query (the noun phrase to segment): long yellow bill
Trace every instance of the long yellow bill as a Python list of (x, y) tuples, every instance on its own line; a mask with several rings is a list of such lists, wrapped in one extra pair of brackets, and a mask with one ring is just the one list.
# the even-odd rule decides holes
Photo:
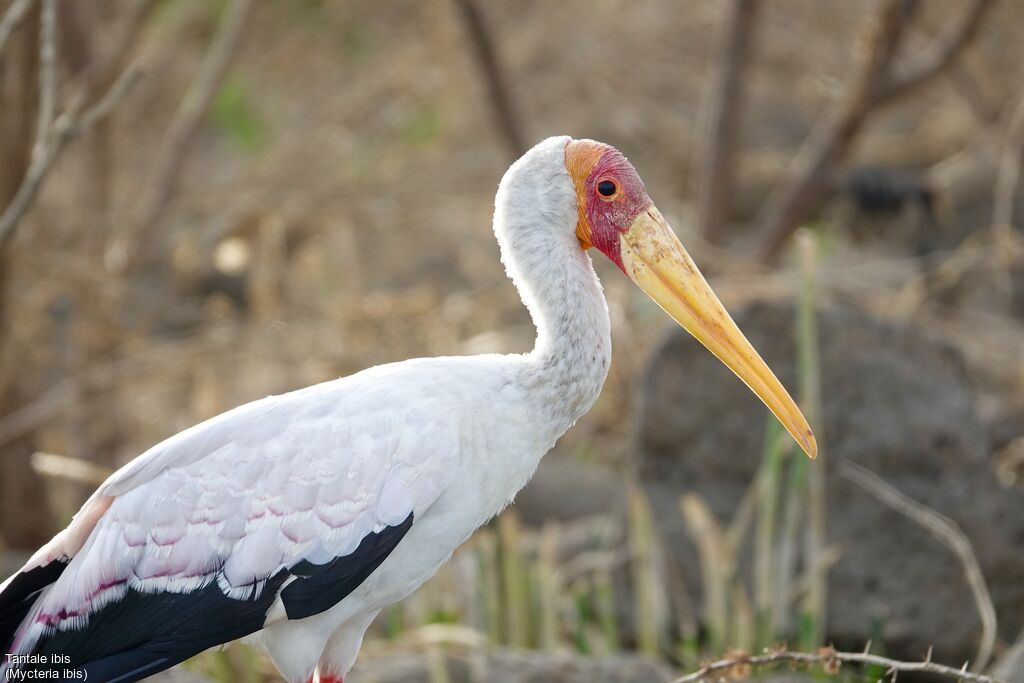
[(780, 421), (810, 458), (817, 457), (817, 444), (808, 423), (792, 398), (736, 325), (660, 212), (652, 205), (635, 219), (628, 231), (621, 235), (621, 256), (624, 269), (634, 282), (684, 328), (736, 374), (764, 403)]

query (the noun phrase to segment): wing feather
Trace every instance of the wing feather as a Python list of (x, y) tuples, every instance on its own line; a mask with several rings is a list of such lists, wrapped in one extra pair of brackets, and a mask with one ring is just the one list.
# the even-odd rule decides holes
[[(57, 557), (68, 564), (53, 583), (41, 589), (10, 648), (17, 653), (43, 652), (57, 647), (81, 668), (93, 665), (105, 676), (119, 667), (149, 668), (154, 659), (180, 660), (212, 645), (241, 637), (224, 624), (243, 624), (247, 634), (263, 627), (270, 606), (281, 596), (288, 618), (300, 618), (328, 608), (352, 591), (387, 557), (417, 517), (431, 505), (446, 484), (458, 453), (459, 435), (455, 419), (432, 407), (429, 379), (404, 383), (400, 393), (371, 373), (358, 382), (359, 375), (243, 406), (172, 437), (112, 475), (83, 508), (103, 506), (80, 549), (57, 543)], [(139, 650), (153, 651), (140, 659)]]

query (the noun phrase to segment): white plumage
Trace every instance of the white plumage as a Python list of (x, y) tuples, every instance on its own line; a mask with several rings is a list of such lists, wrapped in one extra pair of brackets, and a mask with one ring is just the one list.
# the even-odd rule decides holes
[[(215, 643), (255, 632), (288, 682), (303, 683), (317, 672), (322, 680), (339, 680), (352, 666), (364, 632), (380, 609), (409, 595), (438, 569), (473, 531), (501, 510), (532, 475), (540, 459), (597, 398), (609, 367), (611, 348), (607, 308), (587, 251), (580, 248), (578, 182), (567, 168), (567, 136), (544, 140), (509, 169), (498, 188), (494, 221), (502, 259), (538, 329), (535, 349), (528, 354), (422, 359), (376, 367), (345, 378), (247, 404), (171, 437), (122, 468), (98, 489), (73, 522), (0, 589), (0, 616), (17, 614), (11, 653), (43, 652), (55, 643), (83, 653), (75, 665), (115, 680), (137, 680), (211, 644), (210, 627), (223, 611), (223, 631), (213, 629)], [(337, 602), (319, 602), (326, 585), (353, 584)], [(117, 646), (103, 640), (104, 623), (121, 629)], [(36, 590), (31, 578), (67, 566)], [(140, 624), (140, 644), (123, 624)], [(238, 605), (260, 613), (234, 617)]]

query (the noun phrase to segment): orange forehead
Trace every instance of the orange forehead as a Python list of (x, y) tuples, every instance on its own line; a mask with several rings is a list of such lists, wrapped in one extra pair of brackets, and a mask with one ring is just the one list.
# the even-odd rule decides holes
[(565, 165), (573, 182), (577, 197), (578, 219), (576, 230), (581, 246), (585, 249), (591, 248), (591, 227), (585, 211), (587, 203), (586, 194), (586, 182), (594, 168), (609, 148), (606, 144), (590, 140), (571, 140), (565, 147)]
[(583, 140), (572, 140), (565, 147), (565, 164), (577, 188), (582, 186), (601, 157), (610, 148), (607, 144), (585, 139)]

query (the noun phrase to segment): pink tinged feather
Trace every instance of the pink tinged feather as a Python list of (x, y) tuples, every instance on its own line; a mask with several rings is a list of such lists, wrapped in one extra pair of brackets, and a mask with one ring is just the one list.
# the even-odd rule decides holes
[(241, 515), (235, 515), (225, 520), (221, 526), (217, 534), (219, 538), (225, 541), (238, 541), (245, 535), (246, 529), (246, 519)]
[[(165, 498), (157, 498), (150, 495), (149, 504), (145, 505), (142, 510), (141, 521), (144, 527), (151, 531), (160, 527), (172, 525), (179, 520), (179, 510), (171, 501)], [(144, 497), (137, 490), (126, 495), (136, 499)]]
[(294, 515), (282, 521), (281, 530), (284, 537), (294, 546), (303, 547), (310, 545), (315, 539), (314, 522), (309, 516), (301, 517)]
[(283, 497), (283, 501), (285, 506), (292, 511), (297, 512), (307, 512), (313, 509), (315, 503), (319, 492), (319, 486), (290, 482), (286, 485)]
[(364, 506), (354, 504), (347, 502), (341, 502), (334, 505), (320, 506), (315, 511), (316, 517), (331, 529), (335, 530), (343, 528), (355, 521), (365, 510)]
[(236, 546), (224, 565), (223, 576), (228, 586), (233, 589), (247, 587), (273, 574), (283, 563), (284, 556), (278, 545), (278, 530), (270, 527), (263, 527), (245, 536)]
[(318, 502), (318, 506), (332, 506), (350, 500), (351, 496), (346, 494), (346, 486), (352, 490), (354, 486), (346, 483), (350, 480), (355, 480), (359, 479), (356, 472), (357, 466), (353, 463), (349, 463), (347, 471), (339, 477), (325, 483), (321, 488)]
[(220, 559), (210, 546), (208, 540), (202, 537), (186, 537), (172, 548), (167, 556), (146, 555), (135, 568), (135, 578), (132, 582), (132, 587), (138, 591), (151, 593), (162, 592), (186, 593), (201, 588), (214, 578), (220, 564)]
[(130, 548), (135, 548), (144, 546), (148, 538), (148, 534), (141, 524), (137, 523), (125, 523), (122, 528), (122, 537), (126, 546)]
[(257, 483), (263, 479), (268, 468), (268, 460), (254, 459), (239, 463), (233, 470), (231, 479), (232, 485), (240, 491), (250, 491)]
[(171, 522), (167, 524), (151, 529), (150, 536), (152, 543), (157, 546), (164, 547), (172, 546), (182, 540), (188, 530), (188, 526), (183, 518), (178, 517)]
[[(59, 581), (47, 590), (40, 601), (36, 621), (51, 626), (70, 628), (81, 625), (88, 615), (124, 593), (130, 565), (139, 554), (120, 552), (120, 533), (108, 525), (99, 527), (89, 539), (82, 555), (71, 562)], [(104, 562), (84, 561), (85, 557), (93, 553), (104, 558)]]
[(348, 471), (342, 482), (341, 490), (338, 499), (358, 503), (369, 504), (376, 499), (384, 483), (386, 472), (377, 462), (362, 460), (357, 458), (352, 461), (358, 463), (359, 467)]
[(250, 499), (249, 514), (246, 516), (250, 524), (261, 520), (268, 515), (267, 502), (263, 497)]
[(238, 514), (239, 507), (244, 500), (230, 494), (220, 479), (206, 481), (206, 488), (198, 498), (187, 507), (182, 510), (190, 525), (196, 525), (217, 526), (227, 519)]

